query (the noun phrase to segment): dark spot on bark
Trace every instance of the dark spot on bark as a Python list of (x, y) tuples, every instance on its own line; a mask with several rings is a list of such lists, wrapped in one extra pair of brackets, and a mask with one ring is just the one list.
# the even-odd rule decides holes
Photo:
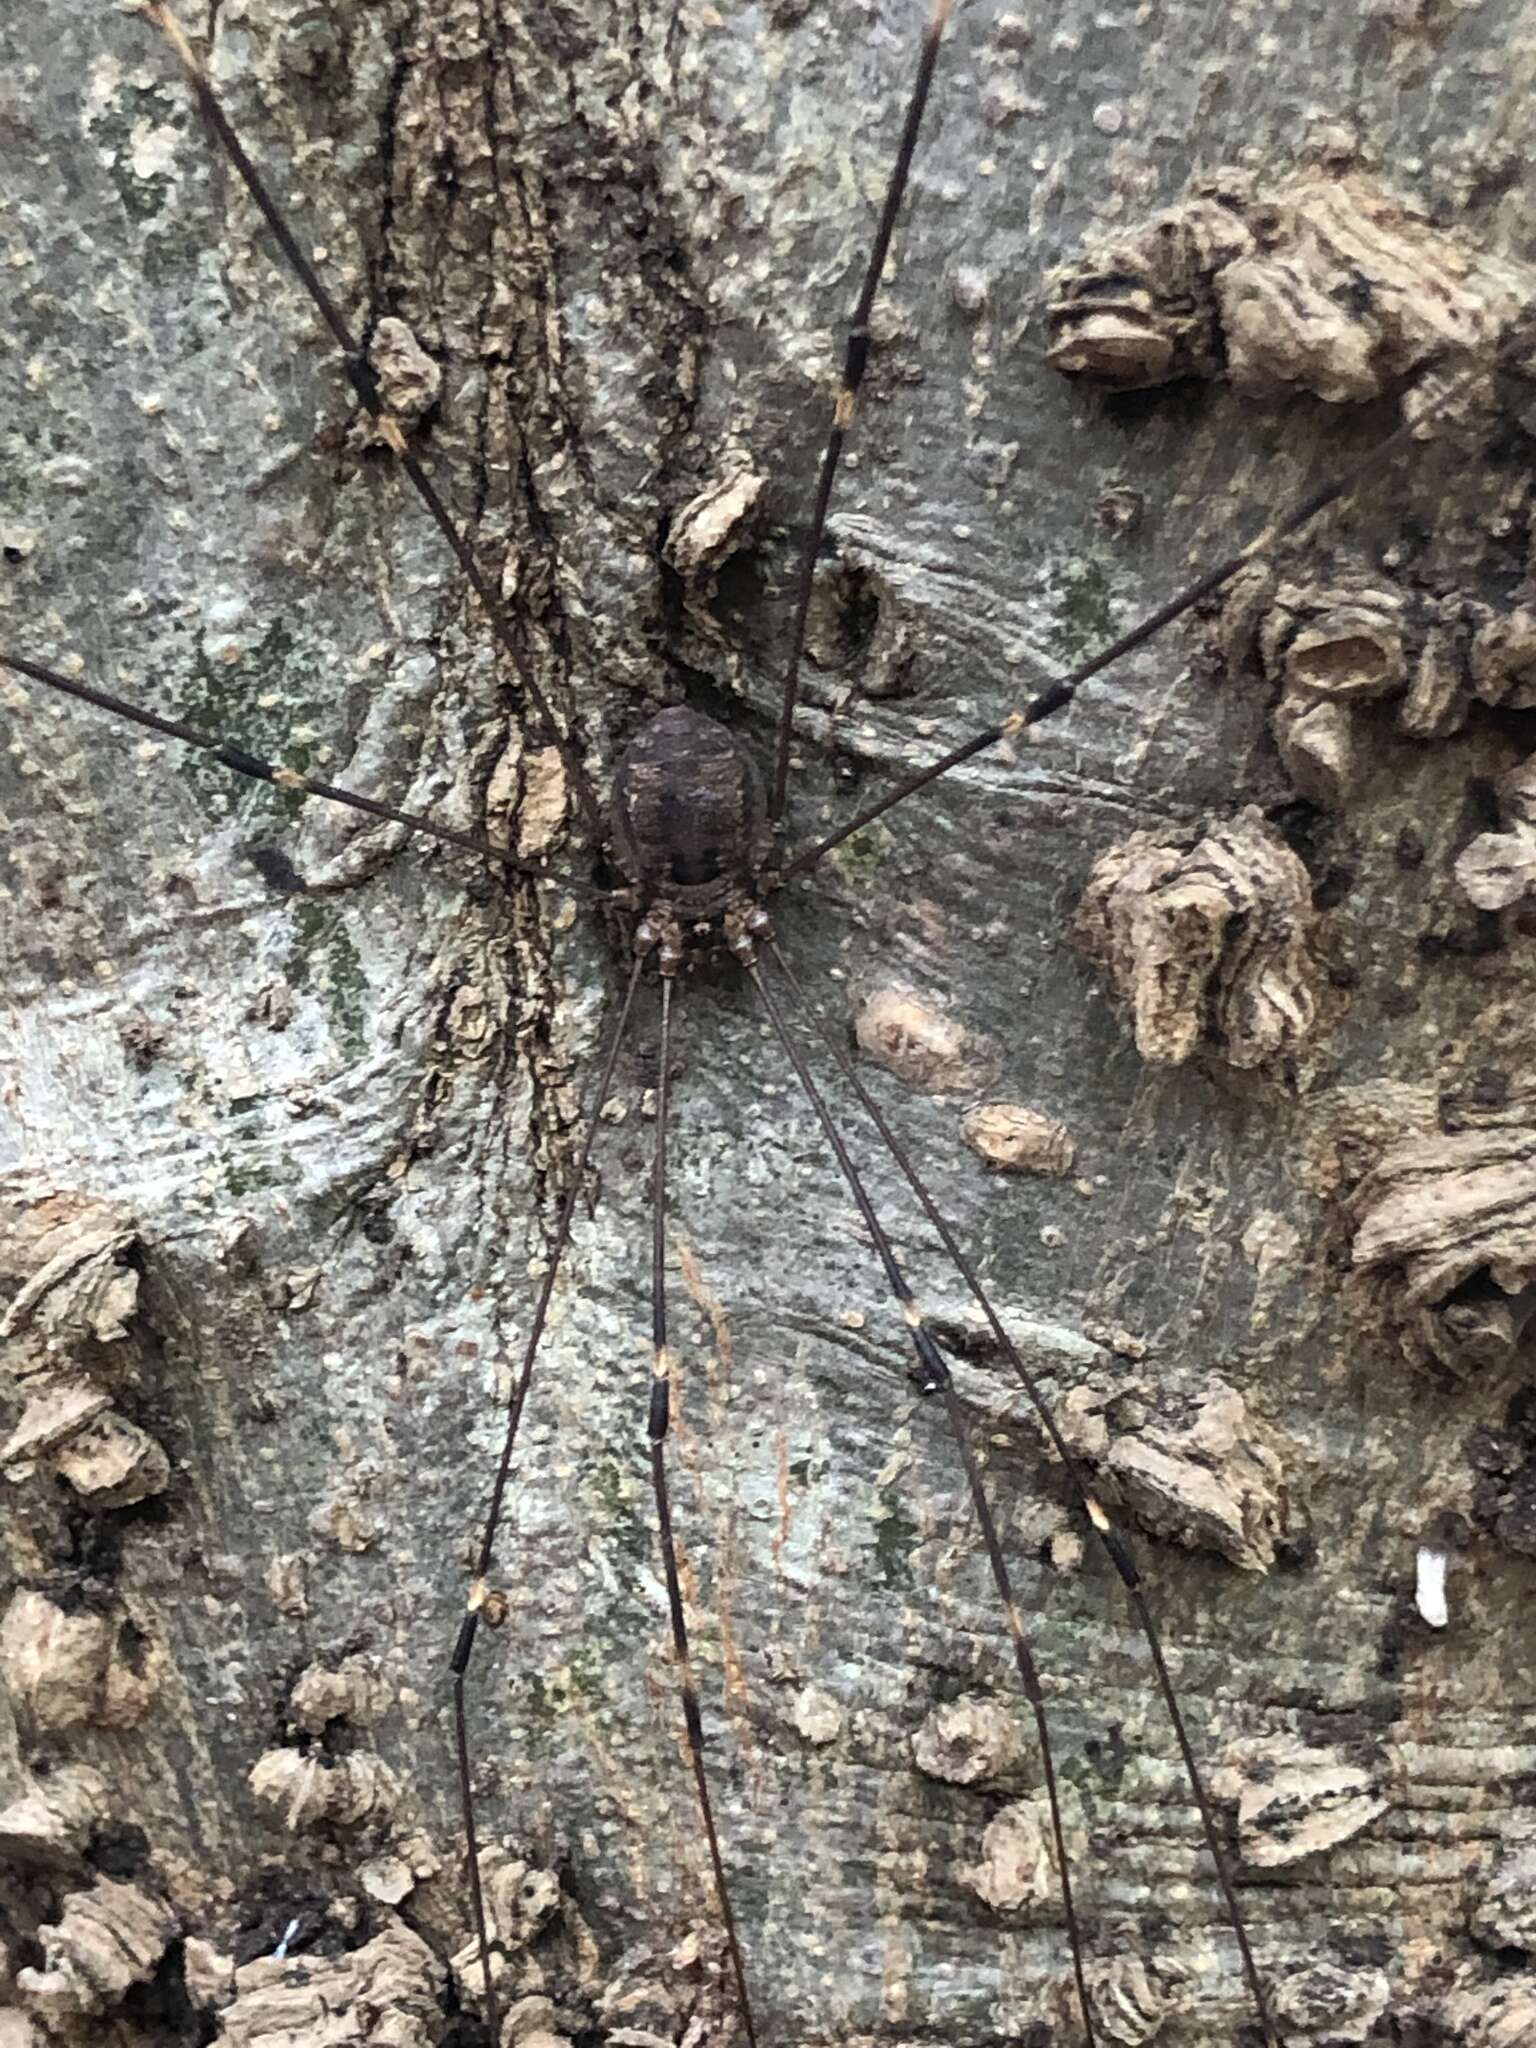
[(102, 1876), (123, 1881), (134, 1879), (145, 1866), (149, 1855), (148, 1837), (141, 1827), (128, 1823), (109, 1823), (100, 1830), (88, 1846), (87, 1859)]
[(1419, 950), (1424, 957), (1433, 958), (1438, 956), (1470, 958), (1483, 956), (1500, 951), (1506, 943), (1499, 913), (1490, 910), (1476, 912), (1467, 924), (1441, 934), (1427, 933), (1419, 940)]
[(205, 2048), (217, 2039), (217, 2023), (212, 2014), (205, 2014), (193, 2005), (186, 1983), (184, 1945), (178, 1940), (166, 1951), (148, 1982), (131, 1986), (121, 2007), (128, 2031), (163, 2044), (168, 2048)]
[(1478, 1121), (1478, 1112), (1498, 1111), (1507, 1104), (1509, 1093), (1509, 1077), (1502, 1069), (1488, 1067), (1476, 1071), (1459, 1085), (1441, 1091), (1438, 1104), (1438, 1120), (1442, 1131), (1449, 1135), (1465, 1129)]
[(1320, 807), (1305, 799), (1298, 798), (1268, 808), (1265, 816), (1290, 849), (1313, 874), (1321, 861), (1321, 843), (1327, 833), (1330, 821)]
[(1332, 1945), (1341, 1962), (1350, 1968), (1384, 1967), (1391, 1961), (1393, 1954), (1392, 1944), (1385, 1934), (1364, 1934), (1339, 1937)]
[(1528, 1447), (1536, 1447), (1536, 1382), (1528, 1382), (1515, 1393), (1506, 1410), (1505, 1425), (1509, 1432)]
[(1278, 1569), (1285, 1572), (1297, 1572), (1310, 1569), (1315, 1565), (1318, 1553), (1317, 1541), (1309, 1531), (1283, 1540), (1276, 1545), (1275, 1560)]
[(1396, 843), (1395, 856), (1398, 866), (1407, 870), (1417, 869), (1422, 864), (1426, 856), (1426, 844), (1420, 832), (1412, 826), (1406, 826), (1400, 832)]
[(1352, 892), (1358, 880), (1358, 872), (1351, 866), (1340, 864), (1328, 867), (1313, 887), (1312, 902), (1317, 909), (1325, 911), (1337, 906)]
[[(329, 1899), (297, 1890), (283, 1871), (261, 1873), (253, 1882), (251, 1898), (234, 1940), (233, 1951), (237, 1967), (261, 1957), (269, 1957), (286, 1936), (288, 1954), (337, 1955), (363, 1943), (368, 1937), (361, 1924), (356, 1941), (347, 1940), (329, 1912)], [(293, 1921), (299, 1922), (291, 1937), (286, 1932)]]
[(1406, 1632), (1404, 1624), (1399, 1618), (1393, 1617), (1384, 1625), (1378, 1638), (1375, 1676), (1384, 1681), (1391, 1681), (1399, 1677), (1405, 1649)]
[(285, 852), (276, 847), (256, 844), (244, 847), (247, 858), (269, 888), (279, 895), (290, 896), (308, 894), (308, 886)]
[(1501, 818), (1501, 806), (1496, 785), (1489, 778), (1474, 776), (1468, 779), (1463, 791), (1462, 824), (1468, 835), (1499, 829)]
[(397, 1234), (397, 1227), (388, 1206), (380, 1204), (369, 1204), (364, 1207), (360, 1226), (362, 1234), (368, 1242), (381, 1247), (390, 1243)]

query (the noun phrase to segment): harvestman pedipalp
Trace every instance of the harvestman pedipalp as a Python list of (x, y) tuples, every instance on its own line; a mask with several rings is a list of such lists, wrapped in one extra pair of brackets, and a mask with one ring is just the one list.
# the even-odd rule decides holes
[[(730, 1912), (727, 1876), (709, 1802), (698, 1704), (692, 1688), (664, 1465), (670, 1370), (663, 1261), (666, 1117), (673, 980), (700, 941), (723, 939), (748, 970), (819, 1119), (825, 1115), (755, 953), (782, 964), (759, 898), (779, 883), (810, 872), (833, 846), (952, 767), (1066, 707), (1084, 681), (1162, 629), (1400, 450), (1409, 434), (1405, 427), (1342, 479), (1321, 490), (1101, 654), (862, 811), (839, 830), (773, 867), (761, 842), (760, 819), (735, 742), (695, 714), (661, 714), (618, 770), (614, 833), (631, 887), (625, 906), (640, 913), (625, 999), (593, 1101), (601, 1103), (624, 1042), (646, 956), (655, 952), (662, 982), (662, 1049), (655, 1174), (654, 1334), (656, 1361), (650, 1429), (652, 1467), (690, 1747), (748, 2035), (755, 2039), (743, 1958)], [(851, 421), (868, 347), (868, 314), (902, 191), (948, 6), (936, 7), (902, 147), (853, 328), (805, 554), (768, 814), (776, 821), (784, 809), (800, 645), (841, 441)], [(488, 2012), (496, 2022), (497, 1996), (478, 1877), (463, 1681), (479, 1619), (495, 1602), (489, 1586), (493, 1542), (543, 1322), (590, 1152), (594, 1120), (589, 1118), (516, 1387), (472, 1602), (453, 1659), (461, 1773)], [(1039, 1724), (1048, 1782), (1052, 1768), (1039, 1691), (958, 1398), (839, 1136), (829, 1120), (824, 1125), (911, 1330), (922, 1390), (941, 1395), (955, 1430), (1025, 1690)], [(173, 738), (207, 747), (229, 769), (375, 812), (507, 865), (505, 853), (489, 842), (281, 768), (175, 721), (161, 719), (14, 654), (5, 661), (17, 672)], [(1254, 2006), (1269, 2039), (1277, 2039), (1223, 1853), (1130, 1555), (1041, 1411), (1083, 1506), (1125, 1585), (1148, 1639), (1235, 1928)], [(165, 9), (149, 9), (177, 44), (210, 121), (283, 248), (328, 320), (364, 407), (377, 414), (379, 394), (353, 337), (279, 217)], [(516, 663), (519, 641), (397, 424), (381, 416), (377, 426), (402, 463)], [(600, 806), (578, 756), (525, 672), (531, 703), (561, 751), (587, 827), (600, 832)], [(1034, 1400), (1039, 1398), (989, 1304), (902, 1154), (898, 1158)], [(698, 777), (692, 839), (659, 839), (677, 776), (689, 764)], [(1066, 1913), (1085, 2033), (1094, 2038), (1081, 1935), (1067, 1890)], [(1070, 1883), (1060, 1816), (1052, 1790), (1053, 1822), (1064, 1890)], [(706, 794), (717, 807), (707, 827), (699, 819)]]

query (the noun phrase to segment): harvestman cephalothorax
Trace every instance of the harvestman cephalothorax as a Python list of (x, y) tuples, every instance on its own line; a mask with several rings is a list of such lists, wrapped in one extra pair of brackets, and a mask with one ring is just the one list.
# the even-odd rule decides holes
[[(531, 718), (560, 756), (581, 832), (618, 868), (623, 886), (597, 891), (626, 924), (629, 955), (622, 1002), (601, 1063), (513, 1384), (502, 1448), (464, 1620), (449, 1660), (471, 1901), (487, 2020), (499, 2040), (501, 2012), (491, 1933), (481, 1889), (475, 1766), (464, 1699), (480, 1628), (503, 1619), (505, 1597), (495, 1588), (497, 1539), (515, 1496), (519, 1434), (528, 1400), (536, 1400), (540, 1346), (606, 1101), (643, 995), (654, 981), (659, 992), (660, 1036), (652, 1177), (652, 1372), (645, 1432), (689, 1761), (744, 2035), (767, 2044), (752, 2009), (752, 1929), (735, 1910), (731, 1854), (716, 1825), (702, 1706), (690, 1658), (687, 1601), (674, 1533), (667, 1452), (676, 1379), (667, 1296), (667, 1146), (676, 999), (695, 966), (723, 954), (737, 962), (842, 1174), (912, 1343), (914, 1383), (946, 1417), (1039, 1745), (1081, 2037), (1099, 2041), (1089, 1975), (1093, 1929), (1080, 1923), (1045, 1706), (973, 1422), (868, 1192), (851, 1148), (813, 1081), (792, 1022), (804, 995), (774, 933), (770, 901), (780, 887), (810, 875), (833, 849), (941, 776), (1065, 710), (1085, 682), (1145, 643), (1399, 455), (1412, 436), (1406, 426), (1100, 652), (806, 845), (786, 837), (801, 663), (834, 484), (870, 353), (872, 314), (915, 154), (953, 0), (934, 0), (903, 131), (847, 341), (841, 380), (801, 560), (776, 745), (763, 775), (730, 730), (681, 706), (652, 718), (616, 764), (606, 802), (578, 742), (546, 700), (528, 663), (517, 623), (448, 509), (448, 494), (387, 409), (350, 315), (338, 305), (227, 119), (193, 48), (165, 6), (144, 8), (174, 48), (210, 128), (331, 333), (365, 415), (405, 472), (522, 683)], [(1171, 1679), (1138, 1567), (1126, 1538), (1095, 1495), (965, 1252), (934, 1204), (912, 1159), (834, 1040), (830, 1054), (936, 1232), (1050, 1439), (1081, 1513), (1123, 1585), (1172, 1728), (1238, 1951), (1249, 2015), (1266, 2044), (1280, 2041), (1263, 1972), (1255, 1960), (1226, 1844)], [(400, 824), (501, 871), (536, 872), (486, 837), (261, 757), (231, 738), (164, 717), (15, 650), (0, 657), (15, 674), (161, 736), (204, 751), (227, 770)]]

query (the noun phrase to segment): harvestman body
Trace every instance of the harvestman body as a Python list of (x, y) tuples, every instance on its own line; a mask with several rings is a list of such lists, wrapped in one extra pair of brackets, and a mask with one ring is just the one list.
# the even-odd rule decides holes
[(612, 782), (611, 825), (614, 853), (642, 913), (633, 935), (636, 953), (654, 952), (662, 975), (676, 974), (692, 952), (722, 943), (744, 966), (755, 960), (755, 943), (769, 937), (772, 925), (762, 905), (760, 867), (767, 843), (766, 805), (754, 763), (735, 737), (715, 720), (686, 707), (672, 707), (651, 718), (620, 759)]
[[(766, 869), (772, 831), (783, 815), (805, 624), (833, 481), (869, 351), (869, 318), (911, 162), (951, 0), (934, 0), (911, 101), (849, 339), (802, 562), (772, 784), (766, 796), (751, 757), (724, 726), (686, 707), (659, 712), (630, 745), (615, 770), (608, 818), (612, 853), (629, 886), (612, 900), (636, 915), (626, 993), (597, 1083), (508, 1407), (507, 1426), (467, 1610), (450, 1663), (471, 1902), (493, 2039), (500, 2036), (500, 2009), (481, 1879), (464, 1684), (480, 1622), (495, 1623), (505, 1605), (490, 1588), (494, 1549), (539, 1343), (592, 1147), (596, 1120), (623, 1047), (643, 968), (654, 959), (661, 990), (661, 1047), (655, 1139), (652, 1265), (654, 1369), (647, 1432), (673, 1639), (692, 1767), (745, 2034), (759, 2039), (705, 1769), (702, 1719), (692, 1668), (664, 1462), (672, 1381), (665, 1283), (666, 1149), (673, 991), (681, 971), (713, 952), (726, 951), (748, 975), (848, 1185), (915, 1348), (915, 1384), (940, 1401), (952, 1431), (1040, 1747), (1081, 2028), (1091, 2048), (1097, 2037), (1043, 1700), (966, 1414), (840, 1132), (823, 1103), (761, 965), (766, 954), (798, 1002), (800, 989), (777, 947), (764, 898), (781, 883), (813, 869), (835, 845), (948, 770), (1065, 708), (1084, 682), (1151, 637), (1402, 450), (1412, 430), (1405, 427), (1146, 619), (1022, 707), (906, 779), (820, 842), (794, 853), (777, 873)], [(832, 1054), (975, 1299), (1040, 1418), (1072, 1492), (1120, 1578), (1146, 1642), (1158, 1691), (1168, 1711), (1240, 1955), (1247, 1999), (1267, 2044), (1281, 2040), (1253, 1955), (1222, 1842), (1131, 1551), (1099, 1502), (964, 1253), (874, 1100), (834, 1043)], [(332, 333), (359, 398), (420, 496), (523, 680), (532, 712), (559, 745), (578, 808), (593, 837), (602, 837), (602, 811), (575, 748), (563, 738), (493, 590), (397, 423), (383, 413), (377, 386), (357, 343), (230, 127), (191, 47), (163, 4), (145, 10), (174, 44), (205, 116)], [(506, 868), (521, 866), (491, 841), (266, 761), (231, 741), (145, 709), (9, 651), (0, 660), (20, 675), (213, 755), (232, 771), (398, 821)], [(1439, 401), (1448, 408), (1460, 388), (1452, 382)]]

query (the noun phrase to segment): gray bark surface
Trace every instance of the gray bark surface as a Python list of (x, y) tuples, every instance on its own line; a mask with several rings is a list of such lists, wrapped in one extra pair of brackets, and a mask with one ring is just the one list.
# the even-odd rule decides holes
[[(444, 1965), (467, 1941), (447, 1664), (513, 1370), (624, 969), (579, 890), (501, 886), (463, 858), (263, 791), (0, 676), (0, 1273), (11, 1296), (34, 1277), (38, 1219), (106, 1228), (106, 1263), (137, 1278), (125, 1335), (13, 1323), (19, 1417), (38, 1371), (108, 1391), (170, 1462), (151, 1499), (93, 1507), (45, 1457), (8, 1467), (10, 1592), (106, 1619), (110, 1663), (63, 1712), (29, 1691), (42, 1610), (22, 1608), (0, 1806), (87, 1765), (106, 1787), (83, 1851), (17, 1859), (2, 1881), (12, 1969), (39, 1968), (49, 1926), (94, 1875), (137, 1886), (168, 1915), (137, 1982), (44, 2004), (0, 1989), (0, 2026), (39, 2042), (276, 2043), (224, 1962), (295, 1949), (332, 1970), (399, 1921), (436, 1956), (425, 2000), (338, 1990), (317, 2042), (469, 2042)], [(864, 1001), (898, 988), (965, 1035), (926, 1088), (864, 1064), (1031, 1360), (1089, 1430), (1189, 1432), (1218, 1379), (1237, 1395), (1266, 1525), (1241, 1565), (1121, 1489), (1198, 1749), (1232, 1831), (1239, 1799), (1293, 1771), (1303, 1852), (1268, 1857), (1236, 1832), (1243, 1898), (1288, 2041), (1513, 2044), (1536, 2039), (1536, 1939), (1510, 1860), (1531, 1840), (1533, 1531), (1486, 1513), (1489, 1485), (1519, 1492), (1518, 1351), (1457, 1380), (1409, 1360), (1391, 1263), (1369, 1286), (1352, 1270), (1351, 1194), (1386, 1147), (1461, 1126), (1447, 1104), (1529, 1133), (1533, 932), (1520, 909), (1478, 914), (1452, 876), (1491, 786), (1529, 751), (1517, 707), (1438, 740), (1406, 738), (1378, 709), (1348, 801), (1298, 810), (1255, 673), (1223, 675), (1202, 626), (1175, 628), (1009, 757), (985, 753), (774, 905), (787, 951), (845, 1040)], [(228, 0), (189, 19), (252, 152), (358, 327), (400, 318), (443, 372), (420, 447), (602, 785), (652, 710), (684, 698), (727, 717), (767, 766), (796, 542), (924, 12), (918, 0)], [(1530, 247), (1529, 11), (1428, 5), (963, 7), (944, 52), (817, 605), (791, 822), (797, 840), (842, 818), (898, 771), (1002, 715), (1395, 422), (1302, 394), (1264, 405), (1216, 380), (1106, 404), (1042, 366), (1044, 278), (1096, 226), (1129, 224), (1178, 199), (1191, 172), (1240, 163), (1264, 181), (1348, 136), (1359, 162), (1466, 240), (1519, 259)], [(997, 1901), (1042, 1780), (945, 1417), (907, 1381), (900, 1319), (748, 988), (725, 967), (682, 988), (670, 1197), (684, 1397), (673, 1442), (680, 1530), (717, 1796), (765, 2044), (1071, 2042), (1068, 1954), (1054, 1890)], [(391, 800), (540, 850), (550, 765), (510, 667), (389, 457), (352, 432), (355, 410), (316, 321), (132, 9), (63, 0), (0, 21), (7, 288), (0, 499), (4, 644)], [(618, 1068), (518, 1457), (497, 1582), (511, 1606), (482, 1634), (470, 1692), (483, 1828), (565, 1899), (520, 1948), (517, 1984), (556, 2001), (535, 2023), (581, 2040), (733, 2038), (713, 2013), (712, 1902), (681, 1745), (648, 1490), (647, 1187), (655, 996)], [(1079, 1527), (1004, 1362), (895, 1172), (858, 1132), (871, 1186), (930, 1317), (958, 1351), (1059, 1743), (1105, 2040), (1207, 2048), (1252, 2037), (1236, 1952), (1120, 1586)], [(1070, 926), (1096, 859), (1137, 830), (1198, 833), (1256, 803), (1300, 846), (1319, 906), (1318, 1019), (1294, 1058), (1146, 1061)], [(1513, 603), (1526, 443), (1506, 434), (1493, 458), (1428, 450), (1343, 516), (1367, 552), (1459, 521), (1457, 573), (1487, 603)], [(987, 1171), (961, 1119), (987, 1103), (1025, 1105), (1066, 1126), (1071, 1172)], [(706, 485), (749, 470), (766, 480), (724, 562), (681, 577), (662, 551)], [(379, 1759), (357, 1817), (299, 1815), (297, 1780), (275, 1805), (251, 1785), (262, 1757)], [(1449, 1545), (1449, 1625), (1414, 1607), (1415, 1553)], [(344, 1713), (294, 1706), (301, 1675), (340, 1668)], [(578, 884), (594, 856), (563, 828), (549, 856)]]

